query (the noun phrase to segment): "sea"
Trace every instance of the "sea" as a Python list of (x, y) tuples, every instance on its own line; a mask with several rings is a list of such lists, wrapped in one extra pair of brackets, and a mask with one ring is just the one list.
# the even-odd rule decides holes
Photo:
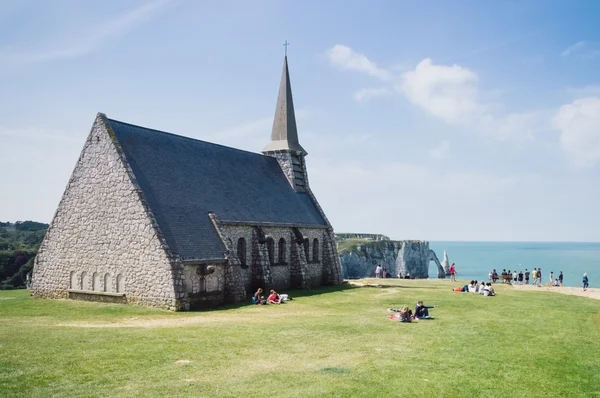
[[(500, 275), (503, 269), (521, 271), (541, 267), (543, 278), (543, 283), (548, 284), (550, 272), (554, 272), (555, 279), (561, 270), (564, 275), (564, 286), (581, 286), (583, 274), (587, 272), (590, 282), (590, 287), (600, 286), (600, 243), (554, 242), (452, 242), (430, 241), (430, 249), (434, 250), (441, 263), (445, 250), (450, 264), (454, 262), (457, 274), (457, 279), (487, 281), (489, 272), (495, 269)], [(429, 271), (430, 276), (437, 274), (437, 268), (431, 261)]]

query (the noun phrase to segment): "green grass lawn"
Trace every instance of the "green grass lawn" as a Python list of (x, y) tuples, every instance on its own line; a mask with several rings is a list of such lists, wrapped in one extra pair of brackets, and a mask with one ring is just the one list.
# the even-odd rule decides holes
[[(185, 396), (264, 396), (285, 397), (340, 396), (504, 397), (509, 396), (600, 396), (600, 301), (552, 293), (521, 291), (498, 285), (496, 298), (452, 292), (450, 281), (384, 280), (387, 286), (314, 290), (312, 296), (299, 296), (285, 305), (226, 307), (219, 310), (189, 313), (173, 313), (141, 307), (81, 302), (30, 299), (25, 291), (0, 291), (0, 397), (51, 397), (136, 396), (140, 397)], [(431, 312), (437, 319), (404, 324), (387, 319), (387, 306), (415, 305), (418, 298), (440, 307)]]

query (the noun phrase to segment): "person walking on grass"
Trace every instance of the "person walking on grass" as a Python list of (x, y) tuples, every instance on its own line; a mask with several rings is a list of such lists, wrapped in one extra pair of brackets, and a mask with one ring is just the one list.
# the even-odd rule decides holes
[(558, 279), (559, 279), (560, 288), (561, 287), (563, 287), (563, 273), (564, 272), (560, 271)]
[(530, 272), (529, 272), (527, 268), (525, 271), (524, 277), (525, 275), (525, 284), (528, 285), (529, 283)]
[(455, 276), (456, 271), (455, 270), (455, 263), (452, 263), (449, 270), (450, 271), (451, 281), (454, 282), (456, 281)]
[(586, 291), (589, 285), (589, 281), (587, 273), (584, 273), (582, 282), (583, 284), (583, 291)]

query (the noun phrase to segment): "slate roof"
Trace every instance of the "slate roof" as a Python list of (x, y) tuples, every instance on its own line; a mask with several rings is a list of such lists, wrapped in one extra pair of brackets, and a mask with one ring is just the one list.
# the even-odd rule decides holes
[(325, 221), (308, 194), (294, 192), (275, 158), (266, 156), (108, 119), (109, 124), (122, 148), (126, 158), (171, 250), (178, 253), (183, 259), (198, 259), (203, 260), (224, 258), (224, 247), (208, 216), (208, 212), (214, 212), (220, 220), (253, 223), (277, 223), (304, 226), (315, 225), (326, 226)]

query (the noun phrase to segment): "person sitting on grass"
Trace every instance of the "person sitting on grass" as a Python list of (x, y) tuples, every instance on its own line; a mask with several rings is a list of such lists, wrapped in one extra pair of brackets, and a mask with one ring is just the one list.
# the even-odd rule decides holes
[(267, 302), (270, 304), (280, 304), (283, 302), (281, 302), (279, 294), (275, 291), (274, 290), (270, 290), (270, 294), (268, 297)]
[(494, 288), (493, 288), (491, 283), (487, 283), (487, 285), (484, 291), (484, 295), (487, 296), (495, 296), (496, 294)]
[(429, 312), (428, 310), (432, 308), (437, 308), (437, 306), (424, 306), (422, 300), (419, 300), (415, 308), (414, 317), (416, 319), (432, 319), (434, 318), (429, 316)]
[(481, 294), (485, 295), (485, 294), (487, 287), (488, 286), (485, 286), (490, 284), (490, 282), (487, 282), (487, 285), (485, 282), (481, 282), (481, 287), (479, 289), (479, 294)]
[(472, 293), (476, 292), (475, 291), (475, 286), (476, 282), (477, 281), (471, 280), (469, 285), (468, 286), (468, 291)]
[(255, 293), (252, 298), (252, 303), (258, 305), (263, 305), (268, 303), (264, 300), (264, 296), (261, 295), (263, 291), (263, 289), (262, 288), (258, 288), (258, 289)]

